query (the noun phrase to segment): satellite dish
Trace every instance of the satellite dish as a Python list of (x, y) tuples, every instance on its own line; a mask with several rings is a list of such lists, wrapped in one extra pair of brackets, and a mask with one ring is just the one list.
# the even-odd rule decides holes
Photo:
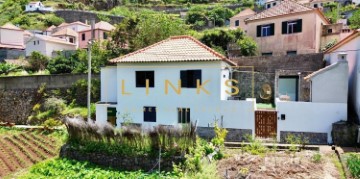
[(270, 94), (272, 94), (272, 90), (270, 85), (268, 84), (263, 84), (260, 92), (260, 98), (264, 100), (268, 100), (271, 99), (272, 95)]

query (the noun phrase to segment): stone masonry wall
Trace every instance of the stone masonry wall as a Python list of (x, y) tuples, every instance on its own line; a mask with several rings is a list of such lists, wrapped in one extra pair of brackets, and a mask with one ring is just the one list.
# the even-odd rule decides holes
[(0, 62), (1, 62), (6, 59), (17, 59), (22, 56), (25, 57), (25, 50), (9, 49), (0, 49)]
[[(300, 81), (299, 100), (302, 101), (309, 101), (310, 88), (308, 82), (304, 81), (303, 79), (306, 75), (318, 70), (325, 66), (322, 53), (315, 54), (310, 54), (279, 56), (266, 56), (244, 57), (234, 57), (229, 59), (236, 62), (238, 66), (233, 73), (233, 78), (239, 81), (238, 86), (240, 90), (238, 97), (242, 99), (255, 97), (258, 102), (262, 103), (266, 103), (274, 101), (274, 98), (278, 96), (277, 91), (277, 79), (281, 76), (291, 75), (294, 76), (299, 76)], [(262, 86), (265, 84), (269, 84), (272, 90), (271, 93), (271, 98), (265, 100), (260, 97), (260, 93), (262, 92)]]
[[(99, 17), (99, 13), (91, 12), (87, 11), (75, 10), (70, 10), (64, 9), (62, 10), (57, 10), (54, 12), (56, 16), (63, 18), (65, 21), (65, 22), (69, 23), (73, 22), (78, 21), (85, 23), (86, 21), (90, 21), (91, 19), (95, 19), (96, 23), (100, 21)], [(109, 23), (113, 24), (117, 24), (121, 22), (122, 21), (124, 17), (120, 16), (109, 15), (105, 14), (101, 14), (110, 19), (110, 21)]]
[[(65, 91), (71, 87), (73, 83), (80, 79), (87, 79), (87, 74), (67, 74), (65, 75), (46, 75), (34, 76), (12, 77), (0, 77), (0, 121), (13, 122), (17, 124), (26, 124), (29, 115), (31, 114), (33, 106), (40, 101), (42, 97), (38, 93), (38, 88), (44, 84), (47, 91), (55, 89), (59, 89), (61, 91)], [(94, 75), (92, 79), (99, 79), (99, 75)]]
[[(230, 142), (237, 142), (244, 141), (248, 140), (245, 138), (252, 135), (252, 130), (250, 129), (237, 129), (227, 128), (228, 132), (225, 141)], [(209, 140), (215, 137), (214, 127), (197, 127), (197, 135), (202, 138), (205, 139)]]
[[(130, 171), (136, 171), (138, 170), (149, 171), (155, 168), (158, 169), (158, 157), (146, 156), (141, 156), (137, 157), (129, 156), (109, 155), (101, 153), (83, 153), (74, 149), (70, 146), (66, 144), (61, 148), (60, 153), (60, 157), (64, 157), (66, 158), (73, 159), (81, 161), (88, 161), (95, 164), (102, 166), (109, 167), (116, 169)], [(173, 167), (173, 164), (178, 164), (184, 161), (184, 158), (180, 156), (175, 156), (173, 157), (161, 158), (160, 163), (161, 171), (172, 171)]]

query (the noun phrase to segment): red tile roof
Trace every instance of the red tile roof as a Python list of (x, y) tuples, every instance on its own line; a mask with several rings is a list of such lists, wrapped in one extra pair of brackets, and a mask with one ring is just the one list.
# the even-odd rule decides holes
[(154, 44), (142, 49), (136, 51), (127, 55), (123, 56), (110, 60), (110, 62), (117, 63), (126, 63), (130, 62), (135, 63), (160, 62), (179, 62), (202, 61), (220, 61), (222, 60), (232, 65), (236, 65), (236, 64), (214, 50), (210, 48), (196, 39), (190, 36), (174, 36), (167, 39)]

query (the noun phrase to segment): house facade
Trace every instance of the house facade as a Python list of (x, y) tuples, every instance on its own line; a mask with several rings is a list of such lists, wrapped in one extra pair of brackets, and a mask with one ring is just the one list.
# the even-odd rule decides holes
[(238, 14), (230, 18), (230, 27), (233, 28), (240, 28), (245, 31), (247, 31), (245, 21), (248, 18), (256, 14), (255, 11), (254, 11), (249, 8), (248, 8), (246, 9), (245, 9)]
[(339, 58), (346, 59), (348, 61), (349, 75), (349, 80), (348, 78), (349, 86), (349, 101), (350, 107), (354, 110), (357, 115), (357, 122), (359, 122), (360, 112), (360, 50), (359, 52), (360, 46), (360, 30), (358, 29), (345, 38), (340, 41), (332, 47), (325, 51), (325, 59), (328, 64), (332, 64), (336, 63)]
[(24, 30), (21, 29), (17, 27), (10, 23), (8, 23), (0, 27), (0, 61), (1, 61), (5, 59), (16, 59), (20, 57), (25, 55), (24, 52), (25, 47), (24, 42)]
[(75, 50), (76, 50), (76, 44), (70, 43), (63, 39), (55, 37), (40, 35), (35, 35), (27, 41), (26, 46), (26, 56), (30, 56), (33, 51), (37, 51), (46, 56), (51, 57), (53, 56), (56, 51)]
[(78, 47), (79, 42), (78, 33), (75, 31), (69, 28), (65, 28), (63, 29), (62, 29), (51, 34), (51, 36), (56, 37), (63, 39), (67, 42), (74, 44)]
[(229, 82), (231, 67), (235, 64), (192, 37), (186, 36), (176, 36), (160, 42), (125, 56), (111, 60), (117, 66), (111, 66), (102, 68), (101, 73), (101, 100), (96, 106), (96, 122), (101, 123), (109, 122), (118, 128), (130, 118), (131, 122), (147, 128), (157, 125), (177, 125), (192, 122), (197, 122), (200, 131), (206, 131), (207, 128), (214, 125), (215, 120), (224, 127), (231, 129), (236, 132), (229, 134), (228, 138), (235, 140), (236, 134), (243, 133), (254, 135), (254, 115), (253, 110), (255, 106), (255, 101), (250, 99), (241, 101), (237, 100), (229, 100), (231, 89)]
[[(95, 24), (94, 33), (95, 34), (94, 39), (95, 40), (100, 42), (104, 40), (109, 39), (110, 35), (110, 32), (116, 28), (112, 25), (106, 22), (102, 21), (101, 21)], [(90, 27), (85, 30), (80, 31), (78, 32), (79, 42), (79, 48), (87, 48), (88, 42), (91, 38), (91, 29)]]
[(247, 27), (247, 35), (251, 36), (257, 43), (260, 55), (276, 55), (274, 56), (312, 53), (318, 53), (321, 49), (321, 41), (322, 25), (330, 24), (321, 11), (317, 9), (310, 8), (289, 0), (285, 0), (271, 9), (267, 9), (245, 20)]
[(53, 11), (53, 8), (51, 7), (46, 7), (41, 3), (43, 2), (38, 1), (36, 2), (31, 2), (27, 5), (25, 6), (25, 10), (26, 12), (39, 11)]
[(59, 27), (53, 27), (55, 28), (51, 29), (53, 33), (64, 29), (68, 28), (76, 32), (77, 32), (89, 29), (90, 27), (90, 25), (80, 22), (81, 21), (75, 21), (77, 22), (67, 23), (63, 23), (58, 26)]

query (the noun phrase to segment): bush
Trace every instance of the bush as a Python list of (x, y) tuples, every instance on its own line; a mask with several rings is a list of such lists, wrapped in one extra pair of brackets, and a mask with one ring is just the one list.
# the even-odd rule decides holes
[(240, 48), (240, 52), (242, 56), (252, 56), (256, 55), (257, 48), (257, 44), (252, 38), (248, 37), (244, 37), (243, 39), (240, 39), (236, 42), (237, 44)]
[(358, 178), (360, 177), (360, 155), (352, 153), (350, 153), (346, 161), (347, 163), (348, 168), (350, 172), (353, 177)]
[(322, 161), (321, 160), (322, 157), (320, 153), (317, 153), (313, 155), (311, 159), (314, 163), (318, 163)]
[(51, 60), (47, 66), (47, 68), (51, 74), (55, 74), (70, 73), (73, 71), (75, 64), (75, 62), (73, 62), (72, 58), (70, 58), (68, 59), (63, 56), (58, 56)]
[[(87, 106), (87, 86), (88, 88), (87, 80), (82, 79), (77, 81), (76, 81), (68, 91), (68, 101), (75, 99), (75, 104), (78, 106)], [(100, 80), (94, 79), (91, 82), (91, 102), (98, 102), (100, 99)]]
[(0, 75), (6, 75), (12, 72), (15, 72), (20, 70), (20, 67), (16, 65), (5, 63), (0, 63)]
[(46, 67), (48, 63), (49, 62), (48, 57), (47, 57), (39, 52), (35, 51), (33, 51), (30, 56), (29, 63), (31, 65), (31, 69), (34, 71), (45, 70)]
[(350, 28), (354, 30), (357, 29), (359, 29), (360, 27), (360, 9), (356, 10), (358, 11), (355, 11), (353, 15), (349, 18)]
[(47, 99), (46, 100), (44, 104), (45, 111), (46, 110), (54, 111), (52, 112), (56, 115), (62, 114), (61, 113), (66, 107), (65, 101), (62, 99), (57, 98), (53, 97), (51, 97)]

